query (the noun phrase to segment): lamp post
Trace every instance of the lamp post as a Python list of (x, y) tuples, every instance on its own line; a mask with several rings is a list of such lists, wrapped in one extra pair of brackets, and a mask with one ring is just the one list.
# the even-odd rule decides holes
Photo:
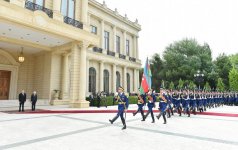
[(195, 81), (197, 81), (199, 86), (199, 90), (200, 90), (200, 86), (203, 81), (204, 74), (199, 70), (198, 69), (197, 73), (194, 74)]

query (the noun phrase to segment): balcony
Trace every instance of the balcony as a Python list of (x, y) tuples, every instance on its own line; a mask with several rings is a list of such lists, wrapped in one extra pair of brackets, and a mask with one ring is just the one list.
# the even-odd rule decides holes
[(133, 62), (136, 62), (136, 58), (132, 57), (129, 57), (129, 60)]
[(78, 28), (83, 29), (83, 23), (81, 23), (81, 22), (71, 18), (67, 16), (64, 17), (64, 22), (68, 24)]
[(97, 47), (93, 47), (93, 51), (95, 52), (102, 53), (103, 49), (102, 51), (102, 48)]
[(115, 52), (109, 51), (107, 51), (107, 55), (115, 57)]
[(126, 56), (122, 54), (119, 54), (119, 58), (124, 59), (126, 59)]
[(40, 10), (44, 12), (51, 18), (53, 18), (53, 11), (49, 9), (42, 6), (41, 6), (29, 1), (26, 1), (25, 4), (25, 8), (26, 8), (32, 11)]

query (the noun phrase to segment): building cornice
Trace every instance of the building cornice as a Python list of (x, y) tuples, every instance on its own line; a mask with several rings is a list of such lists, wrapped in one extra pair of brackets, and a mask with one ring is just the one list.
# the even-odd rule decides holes
[(121, 15), (117, 13), (119, 12), (115, 11), (114, 11), (100, 3), (95, 0), (89, 0), (89, 4), (90, 4), (95, 7), (99, 9), (109, 15), (119, 20), (132, 27), (139, 31), (141, 30), (141, 25), (137, 23), (139, 22), (133, 22), (127, 19), (129, 18), (125, 17), (124, 17)]

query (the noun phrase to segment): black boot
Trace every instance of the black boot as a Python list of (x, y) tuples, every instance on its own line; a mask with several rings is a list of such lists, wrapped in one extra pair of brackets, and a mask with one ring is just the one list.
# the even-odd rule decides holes
[(140, 110), (135, 111), (137, 112), (133, 112), (133, 116), (135, 116), (138, 112)]
[(148, 110), (145, 116), (144, 117), (144, 121), (146, 119), (149, 114), (149, 112)]
[(164, 124), (166, 124), (167, 123), (165, 115), (165, 113), (163, 114)]
[(123, 126), (122, 130), (126, 129), (126, 125), (125, 120), (124, 118), (120, 119), (122, 120)]
[(143, 111), (141, 111), (142, 119), (141, 121), (145, 121), (145, 116)]
[(161, 116), (161, 112), (158, 116), (155, 117), (159, 120)]
[(191, 111), (187, 110), (188, 117), (190, 117), (190, 112)]
[(113, 123), (118, 117), (119, 116), (115, 116), (112, 120), (110, 118), (109, 121), (112, 125)]
[(151, 123), (155, 123), (155, 121), (154, 117), (153, 112), (151, 113), (152, 121)]

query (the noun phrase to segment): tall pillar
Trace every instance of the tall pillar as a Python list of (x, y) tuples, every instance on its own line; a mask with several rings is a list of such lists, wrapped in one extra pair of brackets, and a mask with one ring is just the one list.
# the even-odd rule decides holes
[(123, 34), (123, 50), (124, 52), (122, 54), (126, 55), (126, 31), (124, 31)]
[(87, 76), (86, 69), (86, 51), (89, 44), (88, 42), (84, 41), (80, 44), (80, 56), (77, 57), (78, 63), (80, 66), (78, 70), (78, 75), (79, 73), (77, 80), (80, 82), (72, 83), (72, 84), (76, 85), (79, 87), (76, 92), (78, 93), (78, 99), (70, 103), (70, 107), (81, 108), (85, 108), (89, 107), (89, 103), (90, 102), (86, 101), (86, 74)]
[(80, 69), (79, 59), (78, 59), (80, 55), (80, 50), (77, 44), (73, 43), (72, 45), (71, 62), (71, 76), (70, 81), (71, 85), (70, 90), (70, 96), (71, 102), (69, 103), (75, 103), (78, 99), (79, 83), (79, 67)]
[(86, 93), (90, 92), (89, 91), (89, 61), (91, 60), (87, 59), (86, 66)]
[(139, 59), (139, 53), (138, 40), (138, 36), (136, 36), (136, 58)]
[(133, 55), (134, 53), (133, 57), (136, 58), (137, 58), (137, 44), (136, 40), (137, 42), (137, 37), (135, 36), (133, 36)]
[(87, 21), (88, 17), (88, 0), (82, 0), (82, 4), (81, 11), (82, 9), (81, 16), (81, 20), (85, 26), (86, 25), (88, 24), (88, 19)]
[(127, 92), (127, 69), (126, 65), (123, 69), (123, 87), (125, 92)]
[(116, 26), (114, 26), (113, 29), (113, 51), (116, 52), (116, 34), (117, 30), (116, 32)]
[(137, 80), (136, 75), (137, 77), (137, 72), (135, 68), (133, 71), (133, 76), (134, 88), (134, 92), (137, 92), (138, 91)]
[(54, 0), (53, 3), (53, 19), (60, 21), (64, 22), (63, 21), (63, 15), (61, 13), (61, 0)]
[(104, 63), (102, 62), (100, 62), (100, 91), (104, 91), (104, 85), (103, 82), (104, 84), (103, 80), (104, 81), (103, 77), (104, 67)]
[(101, 20), (101, 48), (104, 49), (104, 22), (105, 21)]
[(116, 86), (116, 64), (113, 64), (112, 73), (112, 78), (113, 76), (112, 81), (112, 92), (115, 93), (117, 91)]
[(63, 57), (63, 66), (62, 81), (62, 99), (67, 99), (68, 97), (68, 84), (69, 74), (68, 70), (69, 72), (68, 67), (68, 54), (64, 54)]

